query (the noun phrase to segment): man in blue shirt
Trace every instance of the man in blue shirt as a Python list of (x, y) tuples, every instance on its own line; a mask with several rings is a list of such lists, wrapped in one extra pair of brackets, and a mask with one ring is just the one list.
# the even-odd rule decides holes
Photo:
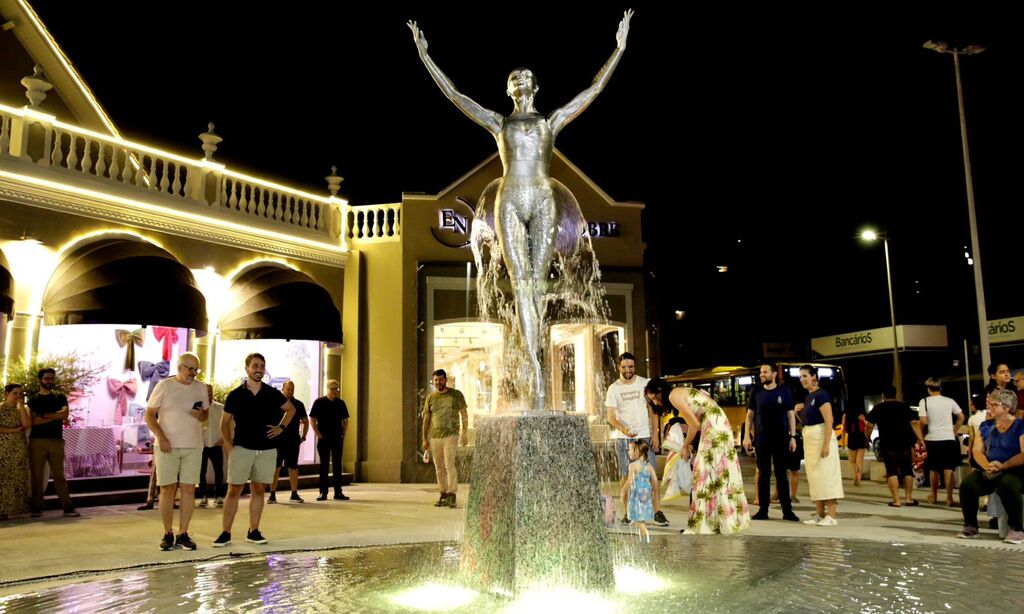
[[(750, 518), (757, 520), (767, 520), (768, 514), (771, 469), (774, 464), (779, 500), (783, 509), (783, 519), (798, 522), (798, 517), (793, 513), (787, 477), (788, 455), (796, 450), (796, 426), (793, 398), (788, 389), (777, 382), (778, 368), (774, 363), (767, 362), (760, 365), (759, 376), (760, 385), (753, 392), (746, 416), (746, 427), (743, 441), (744, 449), (749, 451), (754, 447), (759, 473), (757, 487), (758, 491), (759, 511)], [(753, 430), (753, 446), (750, 439)]]

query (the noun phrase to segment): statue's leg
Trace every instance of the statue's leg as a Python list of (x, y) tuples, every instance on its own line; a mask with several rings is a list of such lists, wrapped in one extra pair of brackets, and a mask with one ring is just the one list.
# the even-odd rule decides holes
[(547, 403), (546, 386), (540, 360), (543, 349), (541, 342), (542, 324), (535, 297), (537, 290), (531, 268), (529, 229), (520, 216), (515, 203), (508, 203), (510, 194), (506, 193), (499, 196), (496, 208), (496, 232), (505, 264), (509, 273), (523, 340), (530, 362), (534, 391), (533, 408)]
[(551, 189), (543, 191), (533, 211), (528, 229), (530, 249), (530, 270), (533, 292), (533, 308), (538, 315), (536, 353), (539, 375), (535, 385), (535, 410), (549, 410), (547, 397), (550, 375), (548, 366), (546, 340), (544, 321), (545, 312), (544, 297), (549, 288), (552, 259), (555, 252), (559, 229), (558, 224), (558, 212)]

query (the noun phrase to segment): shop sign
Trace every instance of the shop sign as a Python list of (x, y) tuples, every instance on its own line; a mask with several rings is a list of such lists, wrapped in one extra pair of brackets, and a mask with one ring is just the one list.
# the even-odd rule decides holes
[[(893, 327), (884, 327), (811, 339), (812, 351), (816, 354), (825, 357), (848, 355), (891, 350), (893, 346)], [(946, 326), (920, 325), (900, 325), (896, 327), (898, 343), (901, 349), (914, 348), (947, 348)]]
[(584, 231), (583, 235), (593, 238), (612, 238), (621, 236), (619, 222), (613, 221), (591, 221), (587, 223), (587, 227)]
[(1020, 341), (1024, 341), (1024, 316), (988, 321), (988, 333), (990, 343), (995, 344)]
[(431, 232), (436, 240), (443, 245), (454, 248), (462, 248), (468, 246), (470, 242), (470, 235), (473, 219), (473, 209), (459, 200), (456, 205), (438, 209), (438, 222), (436, 227), (431, 227)]

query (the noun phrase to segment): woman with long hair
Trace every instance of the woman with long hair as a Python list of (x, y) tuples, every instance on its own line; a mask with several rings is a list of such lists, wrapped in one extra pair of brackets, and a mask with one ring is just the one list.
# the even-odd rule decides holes
[[(645, 396), (655, 412), (660, 415), (675, 410), (686, 422), (687, 430), (680, 454), (682, 462), (692, 462), (693, 481), (688, 525), (684, 533), (719, 534), (732, 534), (748, 528), (750, 523), (749, 505), (746, 499), (738, 456), (734, 444), (732, 427), (725, 413), (710, 396), (698, 389), (683, 387), (672, 388), (664, 379), (654, 378), (645, 386)], [(693, 444), (699, 433), (700, 441), (694, 453)]]

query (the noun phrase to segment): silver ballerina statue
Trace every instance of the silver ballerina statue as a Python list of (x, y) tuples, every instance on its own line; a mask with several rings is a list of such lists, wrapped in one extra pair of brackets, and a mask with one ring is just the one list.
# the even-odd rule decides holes
[(539, 88), (533, 73), (527, 68), (512, 70), (507, 81), (507, 92), (515, 106), (508, 118), (486, 108), (460, 92), (429, 56), (427, 40), (415, 21), (408, 22), (421, 59), (431, 76), (446, 96), (464, 113), (495, 136), (503, 168), (503, 176), (484, 189), (475, 220), (493, 217), (493, 225), (501, 256), (509, 272), (517, 315), (532, 374), (532, 409), (548, 411), (548, 370), (545, 356), (543, 295), (550, 274), (553, 255), (558, 249), (560, 225), (571, 229), (562, 240), (575, 243), (579, 237), (583, 219), (577, 202), (569, 190), (550, 176), (550, 164), (555, 139), (564, 127), (589, 106), (606, 85), (624, 52), (633, 10), (627, 10), (618, 26), (615, 50), (588, 88), (546, 117), (535, 109), (534, 100)]

